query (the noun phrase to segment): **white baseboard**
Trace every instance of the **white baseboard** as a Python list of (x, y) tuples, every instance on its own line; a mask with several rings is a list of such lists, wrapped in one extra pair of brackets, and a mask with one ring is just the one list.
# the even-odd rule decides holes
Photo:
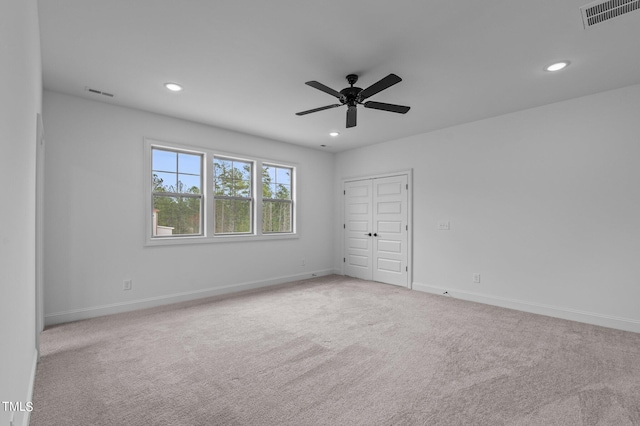
[(601, 326), (633, 332), (640, 333), (640, 321), (631, 319), (572, 309), (505, 298), (464, 291), (452, 290), (448, 288), (413, 282), (412, 289), (419, 291), (441, 295), (446, 291), (449, 296), (464, 300), (477, 302), (512, 309), (559, 318)]
[(107, 315), (154, 307), (169, 304), (249, 290), (282, 284), (290, 282), (322, 276), (330, 275), (334, 273), (333, 269), (328, 269), (286, 276), (277, 277), (265, 280), (242, 283), (193, 291), (153, 297), (142, 299), (110, 304), (77, 309), (67, 311), (45, 314), (45, 325), (52, 325)]

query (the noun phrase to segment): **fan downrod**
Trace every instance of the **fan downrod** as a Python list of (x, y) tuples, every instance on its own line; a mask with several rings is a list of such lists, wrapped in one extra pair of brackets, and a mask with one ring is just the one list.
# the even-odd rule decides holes
[(351, 107), (355, 107), (360, 102), (358, 98), (359, 93), (362, 91), (362, 88), (354, 87), (354, 84), (358, 81), (358, 76), (354, 74), (349, 74), (346, 78), (350, 86), (340, 91), (341, 95), (343, 96), (341, 99), (342, 104), (345, 104)]

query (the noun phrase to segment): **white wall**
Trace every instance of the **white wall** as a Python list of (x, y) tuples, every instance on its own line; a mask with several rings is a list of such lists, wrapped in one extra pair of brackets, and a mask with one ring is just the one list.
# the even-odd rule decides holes
[[(414, 168), (414, 288), (439, 293), (449, 291), (453, 296), (640, 332), (640, 85), (593, 95), (338, 154), (336, 158), (336, 194), (340, 193), (342, 178)], [(342, 232), (336, 231), (334, 264), (337, 270), (342, 267)], [(342, 196), (335, 197), (334, 216), (342, 218)], [(451, 221), (451, 231), (437, 231), (437, 221)], [(473, 273), (481, 273), (481, 284), (472, 283)]]
[[(42, 78), (37, 7), (35, 0), (12, 0), (3, 3), (0, 24), (0, 80), (6, 83), (0, 101), (0, 181), (2, 185), (2, 203), (0, 209), (0, 315), (0, 401), (25, 402), (30, 400), (37, 356), (35, 345), (35, 208), (36, 118), (41, 109)], [(14, 424), (26, 424), (28, 415), (24, 412), (16, 412)], [(9, 424), (10, 413), (0, 407), (0, 425)]]
[[(43, 113), (47, 142), (45, 201), (45, 319), (48, 324), (254, 287), (310, 277), (312, 273), (327, 274), (333, 271), (332, 250), (333, 246), (332, 223), (333, 155), (324, 152), (237, 133), (168, 117), (71, 96), (45, 91)], [(145, 211), (143, 137), (176, 143), (215, 148), (224, 151), (295, 163), (298, 167), (298, 227), (300, 238), (284, 240), (145, 247)], [(133, 291), (122, 291), (123, 279), (133, 279)], [(101, 232), (99, 224), (106, 224), (109, 232)], [(306, 266), (301, 266), (302, 257), (306, 260)]]

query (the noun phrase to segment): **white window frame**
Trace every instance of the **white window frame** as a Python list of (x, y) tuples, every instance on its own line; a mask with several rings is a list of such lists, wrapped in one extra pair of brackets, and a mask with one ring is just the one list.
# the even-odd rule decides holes
[[(215, 166), (212, 174), (211, 195), (213, 197), (214, 209), (213, 214), (214, 234), (216, 237), (225, 236), (244, 236), (256, 234), (256, 224), (255, 220), (256, 212), (256, 198), (255, 194), (256, 186), (256, 162), (253, 160), (243, 158), (226, 156), (215, 154), (211, 159), (212, 163), (215, 163), (215, 158), (228, 161), (251, 164), (251, 181), (250, 188), (251, 196), (249, 197), (231, 196), (217, 196), (215, 193), (215, 183), (212, 181), (215, 180)], [(221, 233), (215, 233), (215, 204), (216, 200), (233, 200), (248, 201), (250, 202), (251, 216), (251, 232)]]
[[(204, 232), (204, 220), (205, 200), (203, 191), (204, 179), (204, 164), (205, 158), (204, 154), (197, 151), (172, 148), (161, 147), (157, 145), (153, 145), (149, 151), (151, 156), (153, 149), (161, 150), (178, 154), (190, 154), (200, 156), (200, 193), (196, 195), (195, 194), (178, 192), (153, 192), (153, 167), (150, 173), (152, 180), (151, 201), (152, 217), (154, 216), (155, 210), (155, 198), (156, 196), (180, 198), (191, 198), (200, 200), (199, 229), (199, 233), (189, 234), (179, 234), (174, 237), (187, 237), (202, 236)], [(153, 235), (153, 226), (157, 226), (156, 220), (153, 220), (151, 233), (153, 239), (174, 238), (173, 236), (161, 235)], [(176, 167), (176, 174), (177, 176), (180, 170)]]
[[(262, 207), (264, 206), (264, 201), (277, 203), (290, 204), (291, 212), (291, 229), (294, 230), (295, 228), (294, 202), (293, 198), (295, 193), (295, 185), (294, 181), (295, 171), (294, 167), (279, 164), (275, 164), (267, 162), (263, 162), (261, 166), (273, 167), (283, 169), (291, 169), (290, 191), (291, 197), (290, 199), (283, 199), (273, 198), (261, 199)], [(291, 233), (286, 231), (285, 232), (279, 231), (275, 231), (271, 232), (264, 232), (268, 235), (283, 234)], [(262, 189), (263, 185), (262, 178), (262, 167), (260, 173), (260, 191), (262, 196)], [(259, 224), (262, 229), (262, 220)]]
[[(161, 141), (156, 139), (144, 138), (144, 175), (143, 179), (145, 196), (144, 208), (145, 214), (145, 246), (152, 246), (249, 241), (267, 241), (298, 238), (297, 222), (297, 190), (298, 168), (296, 163), (263, 158), (190, 145)], [(201, 221), (202, 225), (202, 235), (181, 235), (156, 237), (152, 236), (153, 216), (152, 167), (152, 148), (156, 148), (203, 155), (202, 186), (202, 201), (203, 205)], [(213, 161), (214, 157), (219, 157), (252, 162), (254, 169), (252, 179), (253, 209), (253, 215), (252, 234), (215, 234), (214, 197), (214, 184)], [(287, 233), (262, 233), (262, 164), (292, 169), (291, 189), (292, 195), (292, 231)]]

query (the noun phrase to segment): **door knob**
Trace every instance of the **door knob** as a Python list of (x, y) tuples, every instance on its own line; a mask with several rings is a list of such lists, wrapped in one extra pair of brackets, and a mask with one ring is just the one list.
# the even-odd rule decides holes
[(373, 236), (376, 237), (379, 235), (376, 233), (374, 233)]
[(366, 234), (368, 233), (363, 234), (366, 236), (372, 236), (372, 234), (370, 233)]

